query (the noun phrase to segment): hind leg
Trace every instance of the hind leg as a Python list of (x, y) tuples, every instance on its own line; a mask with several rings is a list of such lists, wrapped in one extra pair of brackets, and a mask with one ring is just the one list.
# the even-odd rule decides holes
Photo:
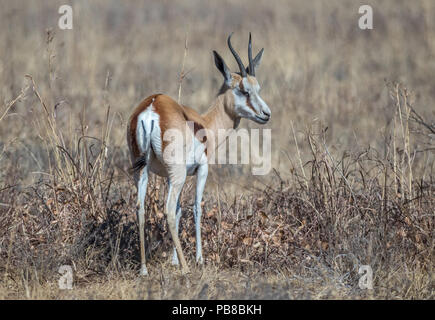
[(186, 171), (184, 167), (177, 170), (173, 170), (173, 174), (170, 175), (169, 182), (169, 187), (167, 203), (166, 210), (166, 214), (168, 222), (169, 230), (171, 234), (182, 269), (183, 273), (189, 272), (189, 269), (183, 253), (177, 231), (176, 224), (177, 203), (179, 202), (179, 197), (186, 178)]
[(144, 233), (145, 221), (145, 199), (147, 190), (148, 176), (148, 169), (146, 165), (145, 167), (140, 170), (138, 181), (138, 207), (139, 205), (138, 216), (139, 227), (140, 245), (141, 267), (140, 274), (144, 276), (149, 275), (146, 267), (145, 248), (145, 237)]

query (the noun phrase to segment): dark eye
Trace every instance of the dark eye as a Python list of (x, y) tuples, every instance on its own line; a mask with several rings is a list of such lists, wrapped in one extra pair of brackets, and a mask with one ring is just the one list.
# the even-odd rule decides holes
[(241, 92), (247, 97), (249, 97), (250, 93), (249, 95), (249, 92), (245, 91)]

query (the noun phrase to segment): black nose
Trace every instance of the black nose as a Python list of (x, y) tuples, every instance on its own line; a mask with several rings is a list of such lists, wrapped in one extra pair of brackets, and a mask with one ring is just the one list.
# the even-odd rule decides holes
[(270, 118), (270, 113), (263, 111), (262, 112), (263, 114), (269, 118)]

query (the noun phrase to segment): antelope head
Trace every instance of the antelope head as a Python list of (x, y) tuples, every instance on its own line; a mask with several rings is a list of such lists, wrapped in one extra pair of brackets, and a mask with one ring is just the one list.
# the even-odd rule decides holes
[(222, 74), (224, 78), (224, 83), (220, 92), (229, 96), (231, 102), (225, 105), (231, 110), (226, 110), (237, 118), (244, 118), (252, 120), (257, 123), (263, 124), (267, 123), (271, 116), (271, 112), (268, 106), (263, 100), (260, 95), (260, 86), (255, 76), (255, 72), (261, 61), (264, 48), (260, 50), (253, 60), (252, 55), (252, 48), (251, 33), (249, 37), (248, 53), (249, 65), (245, 68), (241, 59), (231, 44), (232, 33), (227, 40), (229, 48), (233, 55), (239, 67), (240, 71), (236, 73), (231, 72), (221, 56), (215, 51), (213, 51), (215, 64), (218, 69)]

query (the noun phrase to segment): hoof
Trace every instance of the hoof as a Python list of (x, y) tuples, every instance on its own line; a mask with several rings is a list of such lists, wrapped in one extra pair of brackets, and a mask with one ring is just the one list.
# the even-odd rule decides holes
[(148, 276), (148, 272), (146, 267), (144, 264), (141, 268), (140, 273), (141, 276)]

